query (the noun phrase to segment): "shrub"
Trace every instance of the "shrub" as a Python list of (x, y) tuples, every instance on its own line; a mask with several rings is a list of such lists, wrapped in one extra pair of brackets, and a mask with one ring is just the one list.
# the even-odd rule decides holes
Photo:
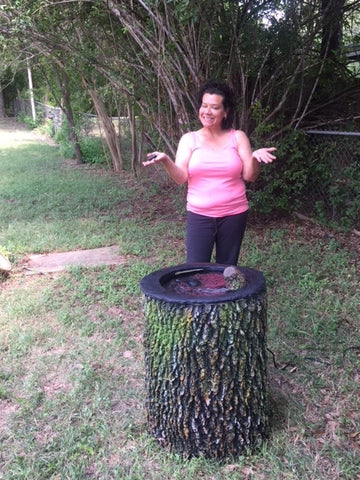
[(327, 225), (347, 230), (359, 224), (360, 218), (360, 151), (355, 149), (355, 143), (351, 142), (345, 137), (330, 137), (320, 140), (312, 141), (312, 148), (311, 175), (309, 179), (306, 192), (309, 199), (309, 206), (315, 213), (318, 220)]
[(91, 164), (106, 164), (110, 162), (109, 157), (107, 153), (107, 147), (104, 148), (103, 142), (102, 142), (101, 138), (93, 137), (84, 137), (79, 141), (80, 145), (81, 151), (83, 155), (83, 162)]
[(46, 118), (39, 126), (38, 128), (39, 132), (50, 137), (53, 137), (54, 135), (54, 131), (52, 119)]
[(33, 120), (33, 118), (32, 117), (21, 112), (17, 115), (16, 119), (21, 123), (23, 123), (26, 125), (30, 128), (33, 129), (37, 128), (39, 124), (38, 121), (39, 120)]
[(316, 203), (316, 209), (320, 220), (324, 223), (333, 226), (337, 226), (343, 229), (347, 230), (351, 229), (354, 225), (358, 225), (360, 221), (360, 178), (359, 167), (355, 163), (340, 170), (337, 177), (332, 179), (327, 186), (328, 201), (318, 200)]
[[(82, 154), (83, 163), (94, 164), (101, 164), (103, 165), (109, 163), (109, 155), (107, 152), (107, 148), (104, 148), (101, 138), (90, 136), (81, 136), (79, 139), (79, 143)], [(54, 137), (56, 142), (60, 145), (60, 151), (61, 155), (67, 158), (75, 158), (74, 148), (70, 139), (68, 123), (64, 120), (61, 129), (58, 129)]]
[(262, 213), (269, 213), (277, 210), (291, 212), (298, 208), (303, 198), (303, 193), (307, 186), (309, 175), (309, 160), (310, 156), (306, 140), (306, 135), (303, 131), (290, 130), (276, 143), (277, 150), (276, 154), (277, 160), (271, 164), (263, 165), (261, 174), (258, 180), (253, 184), (249, 186), (248, 194), (252, 207), (256, 210)]
[(277, 160), (272, 164), (262, 166), (262, 172), (257, 182), (249, 186), (248, 192), (252, 208), (259, 212), (268, 214), (277, 211), (281, 211), (290, 213), (297, 210), (314, 217), (319, 221), (326, 225), (347, 230), (358, 226), (360, 219), (360, 151), (355, 149), (355, 144), (349, 144), (348, 138), (336, 136), (309, 137), (304, 131), (288, 131), (278, 143), (276, 152)]
[(61, 128), (57, 129), (55, 133), (54, 138), (55, 142), (60, 145), (60, 153), (63, 157), (68, 158), (75, 158), (74, 148), (71, 141), (70, 142), (69, 129), (66, 120), (63, 120)]

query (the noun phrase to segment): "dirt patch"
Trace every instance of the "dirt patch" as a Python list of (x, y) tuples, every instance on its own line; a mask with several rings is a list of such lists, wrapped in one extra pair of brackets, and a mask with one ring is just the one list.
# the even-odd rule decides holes
[(14, 413), (18, 410), (18, 406), (6, 399), (0, 399), (0, 436), (4, 436), (10, 433), (9, 420)]
[(42, 134), (36, 130), (30, 130), (27, 126), (17, 122), (14, 118), (0, 118), (0, 148), (12, 148), (18, 145), (26, 143), (33, 143), (41, 141), (42, 143), (46, 143), (50, 145), (55, 145), (52, 139), (47, 136)]

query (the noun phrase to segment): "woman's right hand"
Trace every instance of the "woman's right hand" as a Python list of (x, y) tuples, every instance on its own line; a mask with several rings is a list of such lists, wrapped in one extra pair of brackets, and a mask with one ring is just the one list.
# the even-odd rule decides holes
[(159, 164), (165, 169), (169, 176), (171, 178), (178, 184), (183, 184), (187, 181), (188, 177), (188, 173), (187, 169), (189, 159), (191, 155), (191, 151), (190, 146), (186, 143), (188, 142), (189, 134), (185, 134), (180, 140), (179, 145), (177, 151), (177, 155), (175, 163), (166, 153), (162, 152), (155, 151), (151, 153), (147, 154), (147, 160), (142, 164), (146, 167), (150, 165)]
[(147, 160), (144, 162), (142, 162), (144, 166), (146, 166), (162, 162), (167, 156), (165, 153), (161, 152), (155, 152), (147, 154)]

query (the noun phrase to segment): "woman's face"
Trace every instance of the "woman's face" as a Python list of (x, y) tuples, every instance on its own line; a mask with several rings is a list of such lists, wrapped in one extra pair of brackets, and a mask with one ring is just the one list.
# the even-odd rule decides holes
[(223, 104), (223, 96), (218, 94), (205, 93), (202, 99), (202, 103), (199, 110), (199, 119), (203, 127), (221, 126), (223, 120), (226, 116), (226, 111)]

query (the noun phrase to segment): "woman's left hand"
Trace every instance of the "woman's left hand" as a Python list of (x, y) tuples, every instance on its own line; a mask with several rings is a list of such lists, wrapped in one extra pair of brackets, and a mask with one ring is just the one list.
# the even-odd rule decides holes
[(276, 147), (271, 147), (267, 148), (261, 148), (257, 150), (252, 153), (253, 157), (260, 163), (272, 163), (276, 158), (276, 156), (272, 155), (271, 151), (272, 152), (276, 151)]

